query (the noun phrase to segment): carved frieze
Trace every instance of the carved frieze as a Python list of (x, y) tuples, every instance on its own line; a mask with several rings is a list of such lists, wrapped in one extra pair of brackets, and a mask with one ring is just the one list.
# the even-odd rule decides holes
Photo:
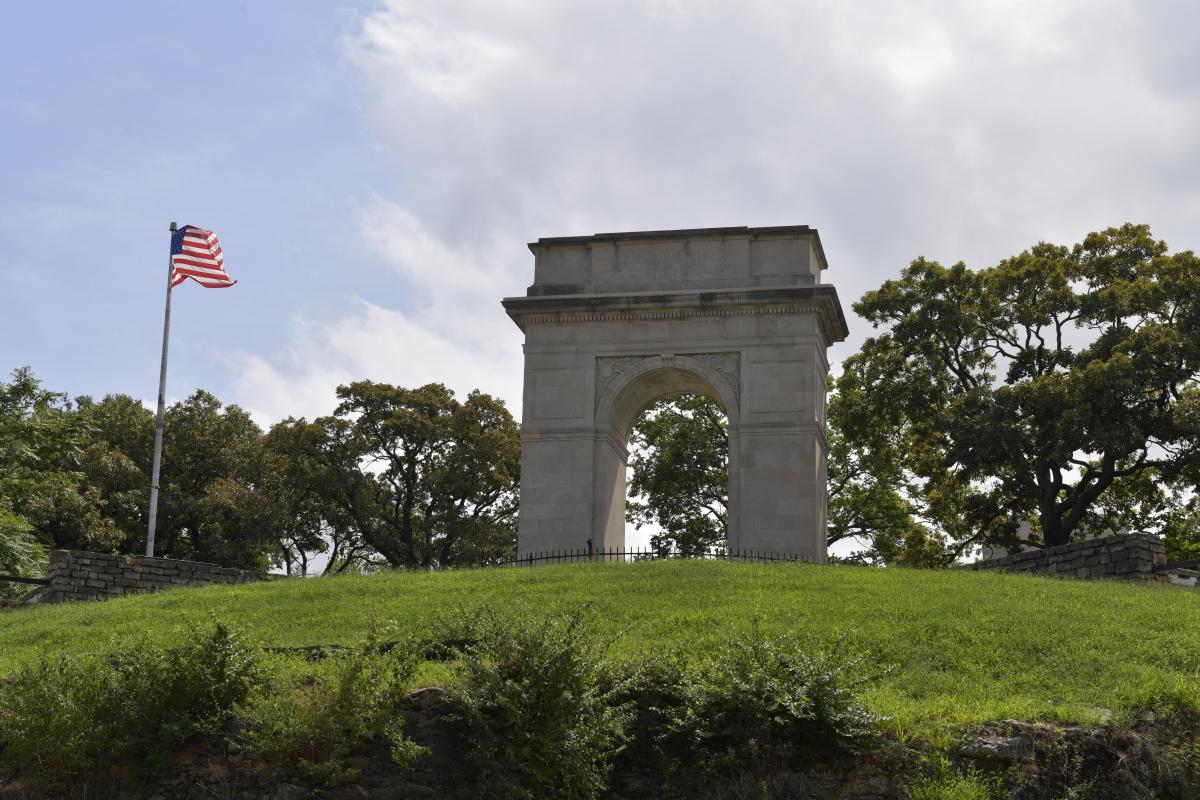
[(740, 401), (740, 352), (722, 352), (720, 353), (708, 353), (688, 354), (687, 357), (695, 359), (720, 375), (732, 389), (735, 395)]
[(634, 366), (657, 356), (649, 355), (635, 355), (633, 356), (611, 356), (597, 357), (596, 364), (595, 399), (597, 404), (609, 386), (621, 373)]
[[(684, 353), (662, 357), (669, 364), (686, 368), (686, 360), (690, 359), (698, 362), (722, 377), (732, 390), (736, 398), (740, 401), (740, 352), (719, 352), (717, 353)], [(595, 401), (597, 405), (609, 387), (622, 373), (650, 359), (661, 358), (656, 355), (634, 355), (630, 356), (604, 356), (596, 358)]]

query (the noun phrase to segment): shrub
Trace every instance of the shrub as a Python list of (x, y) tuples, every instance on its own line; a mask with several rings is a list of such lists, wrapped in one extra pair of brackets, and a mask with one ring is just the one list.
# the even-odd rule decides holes
[[(0, 496), (0, 572), (25, 576), (44, 573), (46, 565), (46, 550), (38, 541), (29, 522), (13, 513), (4, 499)], [(29, 592), (31, 586), (0, 581), (0, 600), (14, 600)]]
[(259, 687), (241, 711), (247, 726), (241, 744), (296, 773), (306, 782), (333, 785), (355, 777), (355, 773), (346, 762), (354, 748), (381, 737), (389, 742), (393, 759), (405, 767), (422, 751), (404, 736), (402, 721), (395, 714), (405, 696), (418, 661), (411, 647), (383, 646), (382, 630), (375, 628), (357, 649), (337, 653), (315, 664), (286, 664), (271, 681)]
[(734, 639), (700, 669), (687, 673), (683, 707), (678, 708), (667, 735), (688, 742), (690, 756), (707, 769), (746, 769), (778, 762), (794, 767), (812, 765), (863, 752), (876, 740), (879, 719), (858, 701), (858, 688), (878, 676), (867, 676), (859, 659), (850, 656), (841, 644), (811, 653), (792, 637), (765, 638), (756, 625), (751, 633)]
[(679, 782), (679, 773), (693, 767), (691, 745), (687, 736), (681, 733), (677, 723), (689, 703), (688, 690), (691, 684), (686, 657), (676, 652), (669, 652), (606, 666), (601, 676), (601, 686), (613, 705), (630, 710), (631, 720), (626, 729), (627, 744), (618, 755), (613, 772), (613, 796), (648, 796), (654, 793), (661, 795)]
[(113, 654), (47, 659), (15, 673), (0, 692), (0, 740), (4, 766), (43, 783), (105, 783), (144, 765), (151, 766), (198, 733), (218, 731), (260, 677), (256, 656), (237, 633), (219, 622), (192, 633), (179, 648), (164, 648), (143, 643), (122, 645)]
[(956, 771), (944, 756), (932, 758), (929, 773), (918, 780), (908, 789), (909, 800), (990, 800), (999, 796), (1001, 789), (999, 776), (987, 777), (972, 769), (965, 772)]
[(438, 624), (427, 652), (463, 654), (456, 666), (462, 681), (451, 693), (466, 746), (471, 796), (587, 798), (602, 792), (619, 754), (619, 782), (625, 788), (670, 790), (714, 777), (816, 765), (863, 752), (876, 741), (879, 719), (860, 704), (857, 690), (879, 675), (868, 675), (861, 662), (839, 644), (810, 652), (792, 637), (766, 638), (757, 630), (735, 639), (704, 663), (693, 667), (679, 654), (658, 654), (628, 663), (601, 665), (601, 646), (590, 638), (579, 614), (547, 617), (527, 614), (506, 623), (487, 611), (464, 614)]
[(485, 796), (502, 800), (551, 797), (566, 800), (595, 797), (604, 790), (615, 753), (621, 748), (630, 712), (599, 685), (601, 647), (587, 634), (580, 613), (557, 616), (525, 615), (504, 623), (486, 611), (464, 626), (462, 657), (457, 664), (461, 680), (449, 695), (467, 744), (464, 790), (471, 797)]

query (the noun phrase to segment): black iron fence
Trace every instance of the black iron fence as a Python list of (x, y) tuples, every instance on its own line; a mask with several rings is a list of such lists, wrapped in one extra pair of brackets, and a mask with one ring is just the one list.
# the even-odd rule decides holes
[(532, 552), (501, 563), (505, 565), (526, 566), (544, 563), (600, 561), (605, 562), (624, 563), (664, 559), (694, 559), (754, 562), (784, 562), (819, 563), (818, 558), (796, 553), (786, 553), (755, 549), (747, 550), (716, 549), (698, 552), (648, 548), (623, 549), (613, 548), (601, 549), (580, 548)]

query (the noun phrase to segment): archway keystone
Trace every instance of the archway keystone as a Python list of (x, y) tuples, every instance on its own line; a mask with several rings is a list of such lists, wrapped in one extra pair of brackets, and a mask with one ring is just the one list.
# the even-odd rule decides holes
[(828, 346), (846, 338), (846, 322), (834, 287), (819, 282), (826, 261), (817, 230), (804, 226), (636, 232), (540, 239), (529, 246), (535, 257), (535, 279), (525, 296), (504, 299), (506, 312), (526, 334), (518, 554), (574, 549), (624, 548), (626, 442), (636, 415), (661, 397), (685, 392), (706, 394), (724, 405), (729, 420), (729, 547), (825, 559), (826, 472), (825, 403)]

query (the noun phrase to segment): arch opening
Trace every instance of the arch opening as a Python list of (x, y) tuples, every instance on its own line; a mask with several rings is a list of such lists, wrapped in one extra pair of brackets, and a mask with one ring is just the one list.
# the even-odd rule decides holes
[(659, 398), (642, 411), (633, 422), (629, 438), (626, 493), (626, 548), (636, 550), (645, 548), (661, 555), (699, 556), (723, 553), (727, 548), (729, 516), (729, 435), (727, 414), (720, 401), (704, 394), (681, 393)]
[(729, 381), (700, 361), (683, 356), (648, 358), (640, 367), (625, 374), (598, 400), (596, 417), (595, 484), (595, 510), (592, 543), (598, 549), (625, 550), (635, 544), (649, 544), (644, 536), (627, 541), (630, 436), (639, 419), (649, 410), (672, 398), (694, 398), (690, 407), (717, 412), (723, 424), (724, 438), (717, 449), (716, 463), (708, 465), (725, 472), (725, 480), (718, 483), (719, 501), (713, 498), (713, 513), (704, 515), (713, 518), (723, 516), (716, 535), (712, 525), (693, 523), (692, 536), (686, 533), (687, 508), (680, 508), (673, 515), (677, 536), (660, 536), (655, 545), (662, 549), (680, 542), (689, 553), (697, 554), (715, 547), (736, 547), (738, 490), (736, 465), (738, 408), (736, 395)]

